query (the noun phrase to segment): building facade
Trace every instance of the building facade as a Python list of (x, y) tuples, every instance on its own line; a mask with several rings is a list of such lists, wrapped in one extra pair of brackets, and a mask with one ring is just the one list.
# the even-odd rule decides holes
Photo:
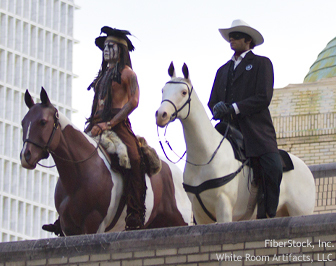
[[(24, 94), (27, 88), (35, 101), (39, 103), (39, 94), (42, 85), (45, 89), (56, 108), (70, 119), (73, 111), (71, 106), (72, 98), (72, 82), (74, 75), (72, 71), (73, 51), (74, 38), (73, 33), (74, 12), (76, 7), (73, 0), (0, 0), (0, 139), (0, 242), (48, 237), (52, 236), (41, 229), (42, 224), (54, 222), (57, 217), (54, 205), (54, 191), (58, 176), (56, 168), (46, 168), (39, 166), (34, 170), (26, 170), (21, 167), (19, 157), (22, 146), (22, 136), (21, 121), (28, 110), (24, 102)], [(43, 165), (53, 165), (52, 158), (42, 161)]]
[(278, 147), (292, 153), (300, 158), (308, 165), (323, 164), (336, 162), (336, 77), (331, 78), (323, 79), (314, 82), (310, 82), (299, 84), (291, 84), (283, 88), (275, 90), (270, 108), (274, 125), (277, 133)]

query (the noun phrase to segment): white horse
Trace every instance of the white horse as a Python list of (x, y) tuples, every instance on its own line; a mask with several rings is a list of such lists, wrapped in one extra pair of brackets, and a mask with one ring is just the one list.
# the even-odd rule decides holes
[[(182, 70), (185, 78), (176, 77), (172, 62), (168, 71), (171, 78), (162, 89), (162, 102), (156, 114), (156, 122), (158, 126), (163, 127), (177, 118), (182, 123), (187, 150), (186, 155), (186, 164), (183, 177), (184, 183), (190, 187), (197, 187), (193, 193), (188, 193), (192, 206), (195, 219), (198, 224), (206, 224), (214, 222), (231, 222), (242, 218), (249, 219), (256, 214), (256, 204), (253, 204), (252, 212), (246, 216), (249, 196), (249, 182), (248, 176), (250, 172), (248, 166), (244, 166), (241, 162), (235, 159), (234, 152), (230, 142), (221, 135), (212, 125), (191, 83), (187, 66), (184, 64)], [(294, 170), (284, 172), (280, 189), (280, 195), (277, 216), (293, 216), (308, 215), (313, 213), (315, 201), (315, 185), (313, 175), (304, 162), (294, 155), (289, 154), (294, 166)], [(214, 179), (223, 185), (218, 187), (209, 181)], [(208, 188), (203, 191), (203, 187)], [(236, 177), (230, 180), (234, 176)]]

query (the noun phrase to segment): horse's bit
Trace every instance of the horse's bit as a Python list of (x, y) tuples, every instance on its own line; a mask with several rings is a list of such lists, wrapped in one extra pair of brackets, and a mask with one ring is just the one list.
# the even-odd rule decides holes
[(191, 96), (193, 89), (193, 87), (191, 87), (191, 90), (188, 83), (180, 81), (169, 81), (165, 84), (183, 84), (187, 86), (188, 90), (188, 98), (186, 102), (178, 109), (177, 108), (175, 104), (172, 101), (168, 99), (164, 99), (161, 103), (161, 104), (166, 101), (173, 105), (175, 112), (171, 115), (170, 120), (170, 122), (174, 121), (177, 117), (178, 113), (188, 104), (188, 113), (186, 117), (183, 119), (185, 119), (189, 116), (190, 112), (190, 108)]

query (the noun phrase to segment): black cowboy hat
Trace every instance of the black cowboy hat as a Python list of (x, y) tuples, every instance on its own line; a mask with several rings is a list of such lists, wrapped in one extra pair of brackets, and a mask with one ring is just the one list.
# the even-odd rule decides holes
[(107, 35), (105, 36), (100, 36), (95, 39), (95, 43), (103, 52), (104, 48), (104, 43), (107, 37), (109, 36), (113, 37), (113, 41), (124, 45), (129, 49), (127, 50), (132, 51), (135, 49), (132, 43), (127, 36), (132, 34), (129, 31), (125, 30), (121, 30), (113, 28), (106, 26), (105, 26), (101, 28), (101, 32), (100, 34), (104, 33)]

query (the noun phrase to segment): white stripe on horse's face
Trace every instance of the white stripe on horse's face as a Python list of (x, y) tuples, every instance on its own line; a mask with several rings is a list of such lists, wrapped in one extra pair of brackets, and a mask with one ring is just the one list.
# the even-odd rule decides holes
[[(21, 151), (20, 158), (21, 156), (21, 165), (24, 167), (29, 167), (29, 165), (26, 161), (26, 159), (24, 155), (25, 153), (25, 151), (27, 147), (27, 141), (26, 144), (25, 142)], [(31, 122), (30, 122), (27, 130), (26, 139), (28, 139), (30, 134)]]
[[(29, 125), (27, 131), (26, 138), (24, 139), (29, 139), (31, 124), (31, 122), (29, 122)], [(24, 154), (27, 144), (27, 141), (26, 144), (25, 142), (21, 153)]]

